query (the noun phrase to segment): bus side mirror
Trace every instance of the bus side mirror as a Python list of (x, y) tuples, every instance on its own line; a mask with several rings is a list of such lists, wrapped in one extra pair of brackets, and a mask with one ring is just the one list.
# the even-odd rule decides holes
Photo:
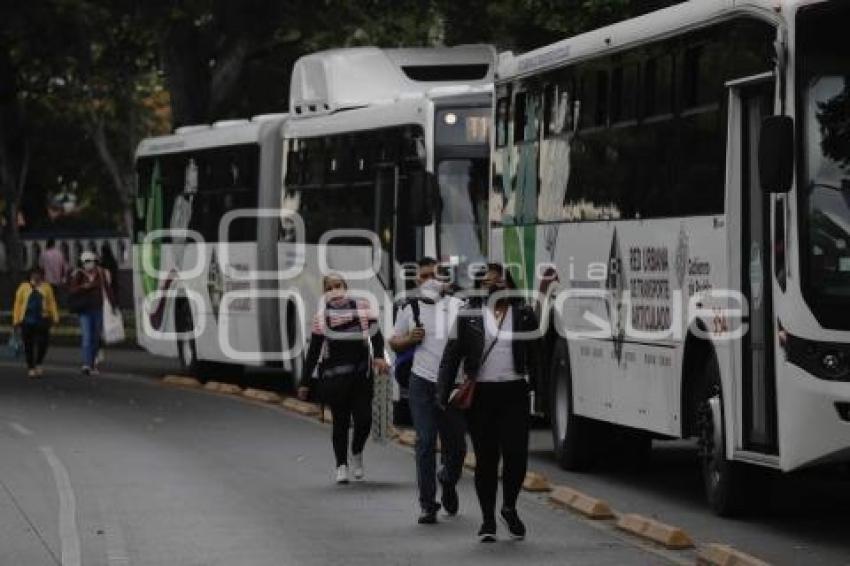
[(410, 179), (407, 192), (408, 211), (410, 222), (415, 226), (425, 226), (429, 225), (433, 222), (434, 212), (435, 195), (434, 176), (430, 174), (423, 168), (419, 169), (417, 168), (409, 173)]
[(794, 159), (794, 128), (793, 119), (787, 116), (772, 116), (764, 119), (761, 126), (758, 150), (758, 162), (760, 183), (763, 190), (768, 193), (786, 193), (790, 191), (793, 183)]

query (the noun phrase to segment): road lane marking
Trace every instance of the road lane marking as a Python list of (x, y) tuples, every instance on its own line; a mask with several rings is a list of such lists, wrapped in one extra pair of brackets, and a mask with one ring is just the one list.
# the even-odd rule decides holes
[(10, 422), (9, 425), (14, 431), (23, 436), (33, 436), (35, 433), (23, 425), (19, 423), (15, 422)]
[(11, 490), (0, 477), (0, 486), (7, 495), (15, 508), (34, 534), (50, 557), (51, 557), (53, 562), (60, 566), (62, 566), (58, 558), (49, 546), (42, 533), (32, 520), (24, 510)]
[(59, 530), (61, 546), (61, 566), (81, 566), (81, 557), (80, 540), (76, 522), (76, 500), (67, 470), (50, 446), (43, 446), (39, 448), (45, 457), (52, 470), (59, 496)]

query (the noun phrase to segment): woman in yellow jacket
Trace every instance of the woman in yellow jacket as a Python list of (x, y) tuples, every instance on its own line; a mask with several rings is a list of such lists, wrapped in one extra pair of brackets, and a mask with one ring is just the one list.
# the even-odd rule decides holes
[(58, 308), (53, 290), (50, 284), (44, 281), (43, 272), (40, 268), (35, 268), (30, 271), (28, 280), (20, 285), (16, 293), (13, 314), (13, 323), (16, 329), (20, 329), (24, 347), (30, 377), (37, 377), (43, 374), (41, 365), (46, 354), (48, 345), (50, 326), (59, 322)]

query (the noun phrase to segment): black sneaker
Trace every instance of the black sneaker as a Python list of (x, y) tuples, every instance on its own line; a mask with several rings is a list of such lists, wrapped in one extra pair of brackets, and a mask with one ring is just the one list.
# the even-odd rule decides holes
[(441, 483), (441, 500), (443, 508), (449, 516), (454, 516), (458, 513), (459, 507), (459, 500), (455, 484), (439, 482)]
[(526, 527), (520, 519), (516, 510), (509, 508), (502, 508), (500, 515), (503, 521), (506, 525), (510, 533), (512, 539), (517, 540), (524, 540), (526, 533)]
[(423, 509), (417, 521), (419, 524), (428, 525), (437, 523), (437, 514), (440, 508), (440, 504), (434, 504), (434, 506), (428, 509)]
[(496, 529), (497, 531), (495, 520), (485, 521), (479, 530), (478, 535), (479, 541), (483, 543), (491, 543), (496, 542)]

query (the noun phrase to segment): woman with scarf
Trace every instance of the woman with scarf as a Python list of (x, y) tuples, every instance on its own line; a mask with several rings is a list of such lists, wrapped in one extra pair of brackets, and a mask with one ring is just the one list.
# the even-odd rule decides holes
[[(298, 393), (301, 399), (306, 399), (313, 394), (322, 402), (330, 406), (333, 419), (332, 440), (336, 463), (336, 482), (342, 484), (349, 482), (349, 430), (353, 421), (353, 434), (351, 440), (351, 469), (354, 479), (363, 479), (363, 452), (372, 424), (373, 371), (380, 374), (386, 373), (389, 367), (384, 358), (384, 340), (377, 326), (377, 316), (366, 302), (349, 297), (346, 280), (338, 274), (329, 274), (323, 278), (323, 305), (315, 316), (312, 324), (311, 337)], [(318, 364), (317, 376), (312, 375)]]

